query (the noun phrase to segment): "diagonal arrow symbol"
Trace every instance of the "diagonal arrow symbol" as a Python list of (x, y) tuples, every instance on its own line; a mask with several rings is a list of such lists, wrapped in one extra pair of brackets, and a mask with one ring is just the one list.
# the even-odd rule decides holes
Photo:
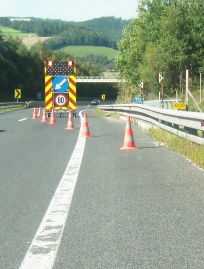
[(62, 86), (65, 82), (66, 84), (67, 79), (65, 78), (59, 83), (57, 83), (55, 89), (57, 90), (61, 89)]

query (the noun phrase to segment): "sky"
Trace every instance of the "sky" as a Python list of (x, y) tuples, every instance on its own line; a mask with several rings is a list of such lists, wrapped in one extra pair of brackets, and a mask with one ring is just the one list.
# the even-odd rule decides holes
[(6, 0), (0, 8), (0, 17), (5, 17), (9, 16), (14, 17), (33, 17), (45, 19), (47, 18), (52, 19), (58, 19), (68, 21), (84, 21), (102, 17), (113, 16), (117, 18), (127, 19), (131, 19), (136, 17), (137, 13), (137, 8), (138, 0), (30, 0)]

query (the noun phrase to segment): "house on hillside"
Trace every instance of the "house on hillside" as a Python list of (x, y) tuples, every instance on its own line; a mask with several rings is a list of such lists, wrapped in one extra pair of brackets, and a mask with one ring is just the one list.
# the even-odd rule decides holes
[(31, 19), (29, 18), (10, 18), (11, 23), (13, 21), (31, 21)]

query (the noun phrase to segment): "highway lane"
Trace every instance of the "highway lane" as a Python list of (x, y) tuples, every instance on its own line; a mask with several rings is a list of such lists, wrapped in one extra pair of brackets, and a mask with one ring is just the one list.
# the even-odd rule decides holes
[(87, 141), (80, 173), (68, 219), (54, 269), (67, 268), (71, 269), (82, 268), (90, 269), (115, 268), (153, 269), (174, 268), (204, 268), (203, 246), (204, 248), (203, 231), (204, 225), (203, 213), (204, 207), (204, 173), (180, 156), (172, 152), (167, 148), (154, 142), (149, 135), (133, 125), (135, 142), (139, 149), (125, 151), (119, 150), (123, 143), (124, 124), (117, 120), (109, 119), (101, 119), (90, 114), (91, 129), (94, 137)]
[[(204, 200), (204, 173), (182, 157), (172, 152), (164, 146), (160, 146), (146, 133), (136, 126), (132, 125), (134, 140), (139, 150), (120, 150), (123, 144), (125, 125), (124, 121), (98, 117), (89, 109), (87, 112), (90, 132), (92, 137), (86, 140), (85, 149), (78, 178), (69, 213), (53, 269), (96, 268), (149, 268), (190, 268), (195, 269), (204, 267), (203, 248), (203, 236), (204, 222), (203, 218)], [(52, 127), (30, 119), (21, 122), (15, 123), (18, 117), (16, 113), (0, 115), (1, 132), (1, 147), (5, 156), (0, 156), (1, 178), (0, 200), (1, 206), (0, 238), (1, 242), (1, 268), (18, 268), (32, 240), (50, 202), (71, 155), (77, 140), (77, 130), (64, 132), (64, 119), (57, 120), (57, 124)], [(23, 118), (29, 115), (30, 111), (21, 111), (19, 116)], [(76, 124), (79, 129), (80, 121), (76, 118)], [(27, 151), (28, 147), (32, 152)]]
[[(56, 118), (57, 125), (50, 125), (40, 122), (41, 119), (36, 120), (32, 120), (32, 116), (33, 110), (24, 110), (0, 115), (0, 182), (1, 186), (0, 191), (0, 213), (1, 217), (0, 222), (0, 268), (18, 268), (23, 257), (44, 215), (62, 176), (75, 146), (80, 126), (80, 122), (79, 118), (75, 118), (75, 129), (70, 131), (63, 129), (67, 127), (67, 118)], [(19, 120), (27, 118), (27, 120), (19, 121)]]

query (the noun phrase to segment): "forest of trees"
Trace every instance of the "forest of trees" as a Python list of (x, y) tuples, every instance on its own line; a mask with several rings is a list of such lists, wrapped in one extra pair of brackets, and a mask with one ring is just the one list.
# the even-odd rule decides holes
[[(14, 89), (21, 89), (23, 94), (22, 101), (27, 99), (34, 100), (36, 99), (36, 94), (40, 92), (43, 99), (45, 86), (44, 83), (44, 63), (47, 59), (51, 59), (54, 61), (67, 61), (72, 56), (63, 52), (55, 52), (50, 49), (45, 43), (39, 42), (35, 47), (30, 50), (23, 44), (21, 39), (9, 36), (5, 37), (1, 31), (0, 34), (0, 102), (2, 102), (14, 100)], [(97, 76), (101, 75), (101, 71), (97, 66), (92, 64), (88, 62), (82, 62), (84, 63), (77, 62), (77, 76)]]
[(139, 90), (138, 86), (142, 81), (144, 84), (143, 93), (145, 97), (154, 93), (156, 97), (161, 89), (158, 79), (158, 73), (162, 71), (164, 87), (164, 96), (175, 96), (176, 89), (180, 94), (185, 87), (185, 79), (186, 69), (189, 69), (191, 89), (198, 87), (199, 83), (199, 73), (204, 71), (204, 2), (200, 0), (139, 0), (138, 13), (138, 17), (132, 20), (126, 28), (122, 38), (118, 45), (119, 53), (116, 61), (116, 65), (122, 76), (129, 81), (129, 87), (125, 87), (121, 89), (119, 100), (129, 102), (133, 97), (137, 95)]
[(13, 29), (28, 33), (34, 33), (38, 36), (53, 37), (49, 42), (50, 48), (54, 50), (65, 46), (72, 45), (87, 45), (102, 46), (117, 49), (116, 43), (121, 39), (123, 29), (131, 20), (122, 20), (121, 18), (109, 17), (103, 17), (96, 19), (90, 20), (83, 22), (69, 22), (60, 20), (46, 19), (30, 18), (30, 21), (25, 21), (11, 20), (7, 17), (0, 17), (0, 25), (13, 28)]

